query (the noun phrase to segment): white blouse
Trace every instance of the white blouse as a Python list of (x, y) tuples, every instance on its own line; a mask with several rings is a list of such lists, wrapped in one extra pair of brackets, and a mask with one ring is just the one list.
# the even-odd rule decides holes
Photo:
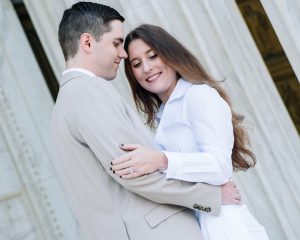
[(203, 182), (216, 185), (220, 185), (225, 183), (231, 178), (233, 169), (231, 159), (232, 150), (234, 141), (233, 130), (231, 119), (231, 111), (229, 106), (216, 90), (205, 84), (196, 85), (182, 79), (180, 79), (166, 104), (162, 104), (155, 117), (159, 123), (155, 138), (157, 143), (168, 158), (168, 168), (165, 172), (167, 178), (173, 178), (193, 182)]

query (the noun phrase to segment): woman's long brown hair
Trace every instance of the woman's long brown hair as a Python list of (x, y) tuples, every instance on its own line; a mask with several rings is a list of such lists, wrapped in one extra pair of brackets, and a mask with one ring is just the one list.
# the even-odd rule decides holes
[[(232, 120), (234, 136), (234, 144), (232, 152), (232, 163), (234, 170), (246, 170), (249, 168), (254, 166), (256, 162), (256, 157), (248, 147), (249, 141), (247, 133), (242, 125), (244, 117), (236, 113), (232, 110), (231, 103), (227, 94), (220, 85), (220, 83), (211, 78), (193, 54), (177, 41), (176, 39), (163, 29), (157, 26), (147, 24), (143, 24), (132, 31), (128, 34), (125, 40), (124, 47), (127, 52), (129, 44), (136, 39), (140, 39), (150, 46), (153, 50), (165, 63), (176, 71), (178, 78), (182, 77), (194, 84), (206, 84), (217, 90), (219, 94), (230, 106), (232, 114)], [(147, 124), (153, 129), (155, 125), (155, 114), (162, 103), (158, 96), (142, 88), (136, 79), (132, 71), (129, 58), (125, 59), (125, 70), (127, 78), (131, 87), (134, 100), (139, 111), (146, 114)], [(246, 159), (248, 157), (248, 162)]]

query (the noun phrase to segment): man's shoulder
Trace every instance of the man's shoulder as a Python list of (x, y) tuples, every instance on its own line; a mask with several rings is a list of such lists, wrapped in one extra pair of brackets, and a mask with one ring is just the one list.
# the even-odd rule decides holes
[(57, 100), (55, 105), (59, 105), (62, 107), (67, 107), (79, 110), (84, 112), (87, 108), (87, 106), (91, 107), (93, 106), (95, 107), (100, 105), (103, 107), (109, 107), (109, 105), (118, 103), (118, 105), (122, 103), (121, 98), (117, 91), (112, 85), (109, 81), (97, 77), (83, 76), (80, 75), (71, 79), (63, 84), (60, 88), (58, 95)]
[(92, 77), (83, 74), (79, 74), (69, 73), (71, 74), (67, 74), (61, 78), (60, 83), (60, 90), (66, 90), (73, 89), (78, 87), (81, 88), (85, 86), (87, 82), (88, 84), (92, 78)]
[(115, 93), (115, 92), (109, 81), (106, 80), (95, 76), (95, 77), (90, 76), (82, 74), (74, 75), (68, 75), (67, 77), (63, 77), (60, 82), (60, 86), (59, 95), (68, 96), (74, 96), (78, 94), (81, 95), (91, 94), (96, 93), (96, 94), (100, 93), (104, 94), (108, 92)]

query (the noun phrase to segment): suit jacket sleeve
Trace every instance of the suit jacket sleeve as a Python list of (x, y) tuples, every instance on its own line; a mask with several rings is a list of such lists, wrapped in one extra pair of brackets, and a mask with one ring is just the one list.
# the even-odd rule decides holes
[(221, 194), (220, 187), (216, 186), (212, 186), (204, 183), (194, 183), (177, 180), (166, 179), (164, 174), (158, 172), (133, 179), (122, 179), (112, 173), (110, 169), (110, 162), (117, 157), (125, 153), (118, 147), (122, 143), (137, 143), (149, 147), (156, 148), (154, 141), (149, 133), (135, 112), (125, 104), (116, 91), (109, 83), (105, 82), (92, 87), (90, 85), (85, 87), (84, 94), (78, 96), (74, 102), (74, 119), (76, 127), (76, 135), (79, 141), (88, 146), (92, 151), (110, 176), (125, 188), (154, 202), (165, 204), (172, 204), (182, 206), (193, 209), (195, 209), (195, 204), (203, 206), (209, 206), (211, 209), (211, 214), (216, 215), (219, 213), (221, 202)]

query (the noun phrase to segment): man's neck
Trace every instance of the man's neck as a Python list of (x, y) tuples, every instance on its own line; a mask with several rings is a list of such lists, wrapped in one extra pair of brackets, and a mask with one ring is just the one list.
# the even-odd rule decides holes
[(86, 59), (83, 56), (77, 55), (71, 59), (69, 59), (66, 63), (66, 69), (69, 70), (67, 69), (77, 68), (84, 69), (93, 73), (96, 74), (93, 67), (91, 65), (88, 60), (84, 61), (83, 59)]

